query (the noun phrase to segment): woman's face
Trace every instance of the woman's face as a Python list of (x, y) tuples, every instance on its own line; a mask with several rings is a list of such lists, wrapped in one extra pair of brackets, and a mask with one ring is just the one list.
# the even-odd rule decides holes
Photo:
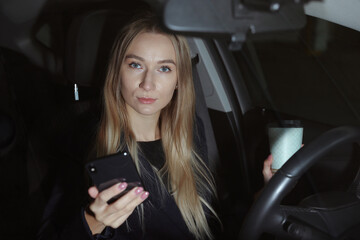
[(121, 94), (125, 100), (128, 113), (132, 115), (137, 114), (149, 116), (159, 116), (161, 110), (171, 101), (177, 82), (177, 78), (176, 57), (174, 48), (170, 39), (165, 34), (151, 33), (141, 33), (133, 40), (128, 49), (121, 67)]

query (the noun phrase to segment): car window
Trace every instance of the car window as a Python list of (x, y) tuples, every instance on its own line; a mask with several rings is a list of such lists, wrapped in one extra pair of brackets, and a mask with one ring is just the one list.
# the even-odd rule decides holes
[(360, 32), (320, 19), (308, 16), (306, 26), (298, 31), (253, 35), (248, 37), (241, 50), (233, 53), (241, 70), (252, 99), (254, 106), (266, 108), (297, 117), (335, 126), (347, 124), (358, 124), (360, 120), (360, 73), (359, 69), (360, 55)]

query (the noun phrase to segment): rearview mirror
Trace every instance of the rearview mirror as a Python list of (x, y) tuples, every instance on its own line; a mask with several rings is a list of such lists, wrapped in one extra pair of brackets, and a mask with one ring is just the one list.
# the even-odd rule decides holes
[(302, 0), (279, 0), (275, 1), (271, 0), (169, 0), (164, 7), (163, 17), (163, 21), (166, 28), (172, 31), (188, 35), (203, 37), (230, 37), (232, 43), (229, 47), (235, 49), (240, 47), (241, 43), (245, 41), (247, 34), (252, 34), (276, 31), (296, 30), (301, 28), (305, 25), (306, 21)]

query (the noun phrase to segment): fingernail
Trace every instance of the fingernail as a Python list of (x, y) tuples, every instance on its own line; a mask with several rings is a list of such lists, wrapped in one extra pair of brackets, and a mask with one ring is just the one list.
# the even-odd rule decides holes
[(122, 183), (119, 185), (119, 189), (122, 190), (126, 188), (127, 187), (127, 183), (123, 182), (125, 183)]
[(137, 187), (136, 191), (135, 189), (135, 194), (137, 195), (141, 193), (142, 191), (143, 193), (143, 188), (141, 187)]
[(141, 199), (145, 200), (149, 195), (149, 192), (144, 192), (141, 196), (140, 195)]

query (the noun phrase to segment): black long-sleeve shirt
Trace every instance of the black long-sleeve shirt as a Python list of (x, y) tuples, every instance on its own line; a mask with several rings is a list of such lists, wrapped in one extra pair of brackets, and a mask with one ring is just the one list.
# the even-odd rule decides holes
[[(46, 218), (38, 239), (112, 239), (116, 240), (127, 239), (195, 239), (188, 229), (172, 195), (167, 192), (164, 194), (159, 193), (158, 181), (150, 180), (157, 178), (153, 168), (160, 169), (163, 165), (165, 161), (161, 140), (149, 142), (139, 142), (139, 146), (143, 151), (139, 158), (145, 170), (150, 173), (147, 179), (143, 179), (143, 183), (146, 190), (150, 193), (148, 199), (143, 203), (144, 207), (144, 224), (140, 223), (137, 211), (136, 209), (127, 220), (127, 224), (123, 224), (115, 230), (107, 226), (101, 235), (93, 236), (84, 218), (84, 207), (88, 198), (87, 193), (88, 185), (82, 176), (83, 170), (83, 165), (75, 162), (68, 165), (67, 170), (62, 172), (60, 180), (56, 183), (46, 209)], [(207, 150), (204, 129), (201, 121), (197, 119), (195, 134), (195, 143), (203, 160), (207, 162)]]

